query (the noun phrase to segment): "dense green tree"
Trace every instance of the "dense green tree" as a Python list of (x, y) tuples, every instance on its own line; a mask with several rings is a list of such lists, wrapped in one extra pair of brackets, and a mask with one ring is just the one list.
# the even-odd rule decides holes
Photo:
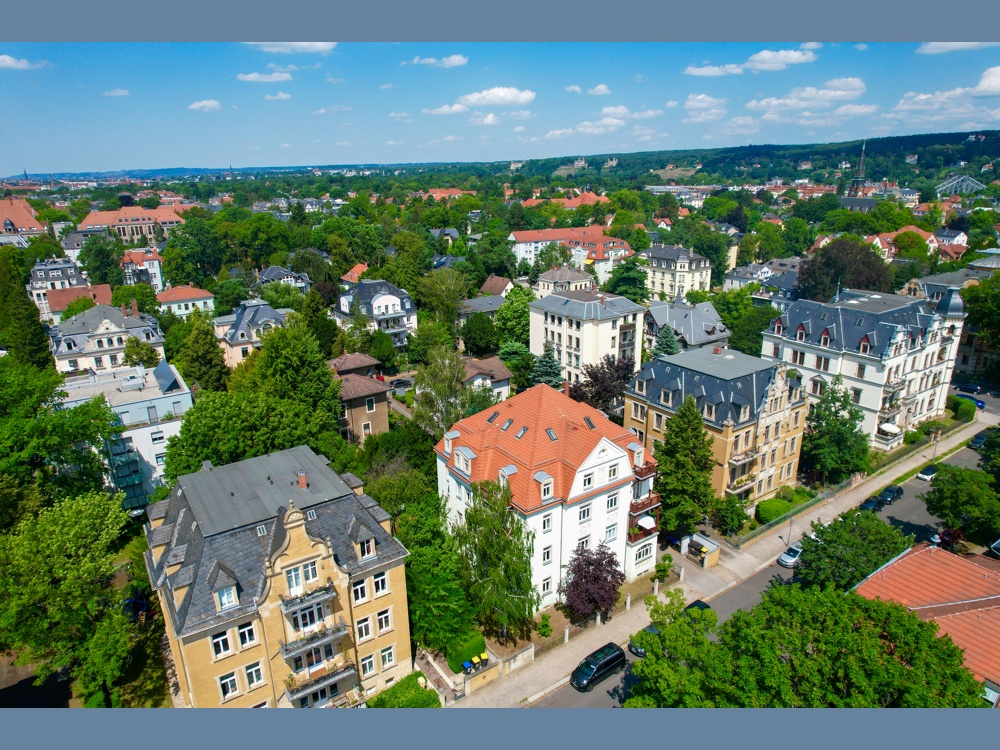
[(991, 474), (993, 478), (994, 487), (1000, 488), (1000, 430), (992, 430), (988, 435), (986, 440), (980, 450), (980, 457), (979, 466), (984, 470)]
[(521, 343), (525, 346), (530, 346), (530, 303), (535, 300), (535, 295), (531, 290), (516, 285), (508, 293), (504, 303), (498, 309), (494, 320), (498, 334), (498, 340), (501, 345), (511, 342)]
[(662, 529), (684, 533), (692, 531), (700, 519), (710, 511), (715, 500), (712, 482), (712, 474), (715, 464), (712, 448), (714, 440), (704, 427), (701, 413), (693, 397), (689, 395), (663, 427), (662, 438), (654, 443), (654, 454), (658, 467), (653, 489), (660, 494), (662, 502), (660, 521)]
[(283, 309), (302, 310), (305, 303), (305, 295), (295, 287), (290, 284), (275, 282), (263, 286), (260, 291), (260, 296), (276, 310)]
[(888, 292), (891, 284), (889, 269), (880, 257), (867, 245), (844, 238), (838, 238), (819, 250), (814, 256), (802, 263), (798, 283), (799, 297), (826, 303), (834, 297), (838, 289), (860, 289), (875, 292)]
[(500, 347), (498, 356), (512, 373), (512, 386), (518, 391), (525, 390), (533, 385), (532, 377), (536, 358), (530, 352), (526, 346), (517, 342), (510, 342)]
[(979, 284), (962, 289), (961, 296), (967, 313), (966, 326), (977, 330), (980, 336), (993, 346), (1000, 346), (1000, 274), (994, 273), (991, 277), (981, 280)]
[(229, 372), (224, 360), (223, 353), (216, 339), (212, 325), (197, 316), (191, 322), (191, 329), (176, 356), (174, 363), (180, 371), (189, 386), (197, 384), (202, 391), (221, 391), (225, 389), (225, 382)]
[(455, 339), (447, 327), (443, 324), (431, 319), (419, 320), (417, 332), (409, 336), (407, 351), (408, 357), (411, 363), (417, 364), (421, 363), (430, 364), (430, 352), (439, 347), (455, 349)]
[(623, 296), (636, 303), (643, 304), (649, 300), (649, 292), (646, 285), (648, 261), (640, 256), (632, 256), (625, 259), (614, 267), (610, 277), (604, 288), (606, 292)]
[(87, 238), (82, 245), (79, 255), (79, 262), (93, 284), (108, 284), (115, 287), (122, 285), (124, 280), (124, 276), (121, 266), (125, 248), (120, 238), (106, 234), (95, 234)]
[(656, 344), (652, 351), (653, 358), (663, 355), (672, 355), (680, 353), (682, 350), (672, 326), (668, 324), (664, 324), (657, 335)]
[(371, 356), (380, 361), (385, 368), (391, 368), (395, 366), (397, 355), (397, 349), (391, 337), (386, 333), (380, 329), (373, 332), (369, 352)]
[[(301, 314), (302, 319), (316, 339), (323, 357), (337, 356), (332, 353), (335, 342), (344, 337), (337, 323), (328, 313), (320, 294), (313, 288), (306, 297)], [(344, 346), (341, 342), (341, 351)]]
[(418, 289), (419, 298), (425, 308), (432, 312), (438, 321), (453, 331), (460, 307), (463, 299), (467, 298), (470, 288), (468, 278), (463, 274), (451, 268), (445, 268), (432, 272), (419, 280)]
[(147, 209), (154, 209), (160, 207), (160, 198), (155, 195), (142, 198), (137, 201), (138, 205)]
[(559, 592), (564, 598), (564, 603), (572, 620), (576, 622), (586, 621), (599, 612), (605, 619), (617, 602), (620, 588), (625, 581), (625, 574), (620, 568), (615, 554), (603, 542), (594, 549), (577, 547), (573, 552), (566, 567), (566, 572), (559, 586)]
[(140, 340), (136, 337), (130, 336), (126, 341), (122, 359), (124, 365), (130, 366), (143, 365), (144, 367), (151, 368), (155, 367), (160, 361), (160, 356), (156, 349), (150, 344)]
[(48, 337), (39, 319), (38, 309), (30, 299), (22, 283), (22, 276), (17, 257), (17, 250), (11, 246), (5, 246), (0, 249), (0, 347), (8, 350), (8, 355), (20, 362), (40, 368), (50, 367), (53, 363)]
[(545, 384), (557, 389), (561, 388), (564, 381), (560, 364), (555, 358), (553, 348), (546, 342), (544, 353), (535, 359), (532, 375), (532, 381), (534, 385)]
[(243, 301), (249, 298), (248, 290), (242, 279), (226, 279), (216, 284), (212, 291), (214, 296), (214, 315), (219, 316), (229, 315)]
[(460, 332), (460, 336), (466, 351), (473, 356), (479, 356), (497, 351), (498, 337), (496, 328), (491, 319), (483, 313), (475, 313), (467, 319)]
[(811, 229), (806, 221), (797, 217), (793, 217), (785, 221), (782, 232), (782, 240), (784, 247), (783, 257), (797, 256), (806, 252), (814, 244), (816, 237), (815, 232)]
[(843, 378), (838, 374), (813, 404), (806, 419), (806, 430), (803, 438), (802, 453), (803, 463), (823, 480), (833, 483), (839, 483), (855, 472), (867, 471), (870, 461), (869, 438), (862, 429), (863, 412), (853, 401), (843, 382)]
[(511, 489), (494, 481), (474, 484), (472, 496), (461, 523), (453, 529), (462, 565), (460, 573), (468, 598), (477, 609), (477, 619), (486, 634), (504, 639), (526, 637), (530, 634), (534, 614), (540, 604), (540, 597), (532, 582), (531, 560), (534, 546), (533, 534), (518, 514), (510, 511)]
[(121, 286), (113, 290), (111, 304), (117, 307), (124, 305), (130, 309), (132, 299), (136, 301), (138, 310), (142, 313), (158, 315), (158, 303), (155, 291), (151, 285), (144, 283), (139, 283), (131, 286)]
[(932, 480), (930, 491), (923, 496), (929, 513), (941, 519), (948, 529), (960, 529), (967, 535), (991, 543), (1000, 532), (1000, 500), (992, 485), (991, 476), (988, 472), (941, 463), (938, 467), (938, 472)]
[(61, 320), (66, 320), (97, 305), (91, 296), (81, 296), (71, 301), (61, 315)]
[(711, 264), (711, 285), (716, 286), (721, 285), (729, 266), (729, 248), (732, 240), (728, 235), (712, 231), (707, 225), (702, 224), (692, 233), (690, 241), (691, 249), (707, 258)]
[(34, 666), (38, 684), (54, 673), (67, 668), (86, 693), (101, 693), (109, 706), (112, 686), (122, 676), (131, 644), (129, 634), (120, 617), (120, 596), (111, 588), (120, 541), (128, 519), (121, 507), (122, 496), (111, 497), (102, 492), (94, 492), (66, 499), (22, 522), (10, 535), (0, 535), (0, 642), (17, 652), (17, 664)]
[(550, 242), (540, 250), (537, 256), (537, 262), (541, 270), (546, 270), (558, 267), (569, 263), (572, 258), (572, 252), (567, 245), (554, 242)]
[(756, 357), (761, 357), (763, 338), (763, 333), (770, 325), (773, 320), (780, 315), (780, 311), (769, 305), (764, 306), (752, 306), (737, 320), (730, 327), (730, 336), (729, 343), (730, 347), (745, 354)]
[(801, 541), (803, 550), (796, 571), (796, 578), (809, 585), (826, 586), (831, 585), (843, 591), (851, 589), (883, 565), (912, 546), (915, 537), (906, 535), (873, 513), (859, 513), (852, 509), (825, 525), (817, 522), (812, 523), (812, 536), (804, 535)]
[(466, 416), (468, 404), (468, 389), (464, 382), (466, 377), (465, 366), (460, 356), (446, 347), (436, 347), (428, 352), (428, 364), (418, 366), (415, 382), (415, 387), (420, 396), (414, 401), (413, 418), (416, 423), (438, 440), (458, 421)]

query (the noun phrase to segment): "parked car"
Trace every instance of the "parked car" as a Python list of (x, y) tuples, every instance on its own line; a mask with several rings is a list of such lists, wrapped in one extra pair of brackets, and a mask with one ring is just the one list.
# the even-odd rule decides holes
[(964, 383), (962, 384), (956, 384), (955, 386), (956, 390), (964, 393), (975, 394), (979, 395), (982, 391), (981, 386), (974, 384), (970, 384)]
[(983, 446), (990, 435), (994, 432), (996, 428), (989, 428), (978, 433), (970, 440), (968, 447), (975, 450), (980, 450)]
[(916, 478), (925, 481), (931, 481), (937, 473), (937, 469), (936, 465), (932, 464), (923, 468), (917, 473)]
[(882, 501), (884, 505), (891, 505), (903, 496), (903, 490), (901, 487), (894, 485), (890, 485), (881, 491), (878, 496)]
[(572, 673), (570, 677), (570, 684), (580, 692), (589, 692), (599, 682), (616, 672), (623, 670), (627, 662), (625, 653), (616, 643), (608, 643), (585, 658)]
[(960, 393), (955, 395), (958, 398), (963, 399), (971, 401), (976, 404), (979, 409), (985, 409), (985, 402), (972, 396)]
[(700, 599), (692, 602), (685, 607), (684, 611), (697, 610), (710, 610), (711, 606), (706, 602)]
[(409, 380), (404, 379), (395, 379), (390, 382), (389, 386), (394, 389), (410, 387), (411, 383)]
[(779, 565), (788, 568), (795, 568), (799, 563), (802, 550), (801, 542), (795, 542), (786, 549), (786, 551), (779, 556), (777, 561)]
[[(628, 650), (638, 658), (644, 658), (646, 655), (646, 650), (642, 647), (635, 644), (633, 640), (630, 639), (628, 646)], [(644, 628), (644, 631), (654, 635), (658, 634), (659, 630), (656, 626), (652, 624)]]
[(883, 509), (885, 503), (880, 496), (872, 496), (861, 503), (860, 510), (867, 511), (876, 512)]

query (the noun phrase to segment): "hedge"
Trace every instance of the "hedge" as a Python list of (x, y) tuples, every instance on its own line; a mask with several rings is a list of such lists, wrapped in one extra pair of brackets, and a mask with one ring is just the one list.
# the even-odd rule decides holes
[(762, 524), (767, 524), (792, 510), (795, 506), (795, 504), (777, 497), (762, 501), (756, 506), (756, 514), (758, 521)]
[(479, 631), (472, 630), (463, 637), (456, 638), (446, 647), (446, 657), (449, 666), (455, 674), (462, 673), (462, 664), (466, 661), (470, 661), (472, 657), (479, 656), (486, 651), (485, 639)]
[(967, 399), (959, 398), (957, 395), (949, 394), (946, 400), (946, 407), (954, 413), (957, 420), (964, 422), (971, 422), (976, 415), (977, 407), (974, 402)]
[(409, 675), (398, 683), (380, 693), (367, 703), (368, 708), (441, 708), (439, 697), (435, 690), (428, 688), (420, 688), (417, 679), (423, 675), (418, 671)]

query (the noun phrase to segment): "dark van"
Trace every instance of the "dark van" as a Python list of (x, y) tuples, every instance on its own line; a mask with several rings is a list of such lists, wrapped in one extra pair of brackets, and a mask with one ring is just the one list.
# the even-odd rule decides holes
[(612, 674), (624, 669), (627, 662), (623, 649), (614, 643), (609, 643), (586, 657), (571, 674), (570, 683), (574, 688), (582, 692), (591, 690), (593, 686)]

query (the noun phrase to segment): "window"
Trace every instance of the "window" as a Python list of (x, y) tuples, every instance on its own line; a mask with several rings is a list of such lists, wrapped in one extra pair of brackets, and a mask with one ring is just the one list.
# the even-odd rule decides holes
[(579, 512), (578, 519), (580, 523), (585, 523), (590, 521), (591, 515), (591, 506), (589, 502), (579, 508)]
[(550, 513), (542, 516), (542, 533), (549, 533), (552, 529), (552, 514)]
[(750, 417), (750, 406), (742, 406), (740, 413), (740, 422), (747, 421)]
[(801, 351), (796, 350), (792, 350), (792, 363), (798, 365), (804, 365), (805, 353)]
[(165, 465), (165, 453), (161, 454), (157, 454), (155, 457), (155, 461), (156, 465), (161, 466)]
[(223, 701), (238, 693), (237, 684), (234, 671), (218, 678)]
[(616, 492), (608, 495), (607, 500), (607, 511), (610, 512), (617, 510), (618, 506), (619, 494)]
[(151, 443), (156, 444), (163, 443), (165, 439), (163, 432), (154, 432), (150, 434)]
[(821, 336), (820, 345), (824, 347), (828, 347), (830, 343), (830, 337), (825, 334)]
[(267, 531), (266, 526), (264, 525), (258, 525), (256, 531), (258, 536), (262, 536), (266, 535)]
[(316, 562), (314, 561), (305, 564), (303, 567), (303, 580), (307, 583), (317, 580), (318, 576)]
[(384, 669), (393, 665), (395, 661), (394, 656), (394, 651), (395, 645), (383, 649), (380, 651), (381, 663), (383, 669)]
[[(796, 444), (797, 438), (793, 436), (790, 441), (789, 454), (794, 454), (796, 449)], [(789, 475), (790, 473), (790, 464), (789, 466)]]
[(360, 547), (361, 557), (364, 558), (372, 556), (374, 553), (374, 540), (370, 539), (367, 539), (360, 542)]
[(307, 520), (315, 520), (316, 518), (316, 511), (311, 509), (307, 511), (306, 516)]
[(811, 381), (811, 391), (813, 395), (821, 396), (823, 392), (823, 388), (824, 384), (818, 380), (815, 379)]
[(804, 341), (805, 339), (805, 334), (804, 330), (800, 329), (796, 331), (796, 340), (799, 341)]
[(69, 368), (74, 371), (78, 369), (78, 360), (74, 359), (69, 359), (68, 364)]
[(377, 624), (379, 633), (389, 630), (391, 627), (390, 612), (389, 608), (381, 611), (377, 615)]
[(110, 366), (114, 367), (118, 365), (118, 362), (117, 355), (112, 354), (109, 358)]
[(95, 368), (103, 368), (103, 357), (98, 356), (94, 358)]
[(366, 399), (366, 412), (375, 412), (375, 400), (372, 396)]
[(541, 487), (541, 497), (544, 499), (551, 498), (553, 489), (553, 482), (550, 478), (549, 480), (544, 481)]
[(778, 358), (776, 357), (780, 357), (780, 349), (779, 345), (773, 343), (772, 348), (772, 356)]
[(852, 388), (852, 399), (854, 404), (860, 404), (862, 393), (861, 389), (856, 388)]
[(300, 568), (296, 567), (285, 571), (286, 575), (286, 580), (289, 594), (293, 596), (300, 594), (302, 591), (302, 587), (301, 572)]
[(663, 405), (669, 407), (671, 406), (671, 393), (665, 390), (661, 390), (661, 396), (660, 400)]
[(583, 485), (584, 489), (592, 487), (593, 483), (593, 477), (594, 477), (593, 473), (589, 473), (584, 475), (583, 481)]
[(645, 406), (636, 402), (633, 402), (632, 417), (636, 419), (645, 419)]
[(867, 341), (863, 341), (860, 345), (859, 350), (861, 354), (869, 354), (870, 350), (870, 345)]
[(635, 561), (638, 562), (643, 561), (652, 557), (653, 551), (653, 544), (647, 544), (638, 548), (635, 555)]
[(236, 605), (235, 587), (228, 587), (217, 592), (217, 600), (219, 605), (219, 609), (225, 609)]
[(353, 599), (356, 604), (364, 601), (367, 599), (367, 589), (365, 580), (355, 582), (352, 587)]
[(828, 372), (830, 367), (830, 359), (827, 357), (822, 357), (816, 356), (816, 368), (821, 371)]
[(222, 632), (212, 636), (212, 643), (214, 655), (217, 658), (225, 655), (231, 652), (231, 648), (229, 640), (229, 636), (228, 632)]
[(292, 612), (292, 626), (295, 631), (303, 630), (312, 627), (323, 617), (321, 603)]
[(544, 578), (542, 582), (541, 592), (543, 595), (547, 594), (551, 592), (552, 584), (552, 577)]
[(864, 364), (858, 364), (857, 369), (857, 373), (856, 378), (862, 379), (865, 377), (866, 367)]
[(257, 642), (254, 626), (255, 625), (251, 622), (239, 626), (238, 631), (241, 647), (246, 647)]
[(371, 637), (370, 618), (365, 618), (357, 621), (357, 635), (358, 641), (362, 641)]
[(387, 576), (385, 572), (377, 574), (373, 577), (373, 587), (375, 596), (378, 596), (387, 592)]
[(617, 536), (617, 524), (613, 524), (606, 527), (604, 542), (610, 542), (615, 540)]
[(715, 415), (715, 408), (714, 404), (705, 404), (703, 412), (706, 419), (714, 419)]
[(590, 535), (583, 537), (578, 540), (577, 549), (580, 550), (585, 550), (589, 549), (590, 543)]
[(363, 679), (375, 672), (374, 655), (368, 655), (361, 659), (361, 671)]
[(262, 672), (260, 662), (257, 662), (246, 667), (245, 669), (248, 688), (252, 689), (256, 686), (260, 685), (263, 681)]
[(547, 565), (551, 563), (552, 551), (552, 546), (548, 546), (542, 549), (542, 561), (543, 565)]
[(618, 464), (614, 464), (609, 467), (608, 472), (608, 477), (609, 481), (614, 480), (618, 478)]

